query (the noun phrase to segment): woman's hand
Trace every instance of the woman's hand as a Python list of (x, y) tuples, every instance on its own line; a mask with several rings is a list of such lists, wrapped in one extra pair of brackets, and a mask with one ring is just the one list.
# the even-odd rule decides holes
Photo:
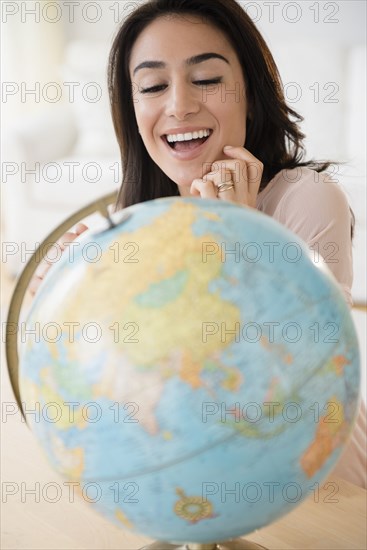
[[(215, 198), (235, 202), (245, 206), (256, 208), (256, 199), (260, 185), (263, 169), (263, 164), (247, 150), (242, 147), (225, 147), (223, 150), (225, 154), (233, 158), (226, 160), (220, 160), (213, 163), (210, 172), (204, 175), (202, 179), (198, 178), (193, 181), (190, 189), (190, 193), (195, 196), (200, 196), (203, 198)], [(218, 187), (223, 184), (233, 185), (233, 187), (228, 189), (218, 190)]]
[[(50, 268), (56, 262), (49, 262), (46, 257), (39, 265), (28, 287), (28, 289), (34, 297), (38, 289), (46, 274)], [(72, 242), (80, 235), (89, 228), (83, 223), (80, 223), (76, 225), (75, 232), (68, 232), (63, 235), (55, 244), (63, 252), (68, 245)]]

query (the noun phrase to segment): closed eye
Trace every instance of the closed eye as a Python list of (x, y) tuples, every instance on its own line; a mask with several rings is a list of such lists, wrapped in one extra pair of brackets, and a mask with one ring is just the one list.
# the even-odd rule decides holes
[[(216, 84), (218, 84), (222, 82), (222, 77), (219, 77), (214, 79), (208, 80), (194, 81), (194, 84), (198, 84), (200, 86), (206, 86)], [(140, 93), (144, 94), (149, 93), (154, 93), (158, 92), (162, 90), (167, 86), (165, 85), (159, 85), (153, 87), (142, 89), (141, 88)]]
[(201, 86), (205, 86), (213, 84), (217, 84), (221, 83), (222, 79), (220, 76), (219, 78), (217, 78), (210, 80), (195, 81), (195, 82), (193, 83), (198, 84)]
[(141, 94), (153, 94), (157, 92), (161, 92), (166, 86), (165, 84), (161, 84), (158, 86), (152, 86), (149, 88), (142, 88), (140, 91)]

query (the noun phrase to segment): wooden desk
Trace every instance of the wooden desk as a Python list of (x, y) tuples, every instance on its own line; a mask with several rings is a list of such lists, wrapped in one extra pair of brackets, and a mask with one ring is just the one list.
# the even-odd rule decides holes
[[(109, 523), (76, 495), (74, 502), (70, 502), (68, 490), (59, 476), (52, 471), (34, 437), (18, 414), (2, 416), (1, 429), (2, 500), (1, 507), (2, 530), (1, 535), (1, 547), (5, 550), (75, 550), (84, 549), (93, 550), (135, 550), (153, 541), (145, 537), (134, 535)], [(329, 489), (324, 491), (325, 483), (320, 487), (319, 502), (312, 496), (288, 515), (268, 527), (247, 535), (246, 539), (256, 542), (270, 549), (362, 549), (367, 549), (366, 530), (366, 491), (340, 479), (329, 480), (336, 485), (338, 492), (331, 498)], [(2, 361), (1, 380), (3, 407), (14, 402), (4, 361)], [(57, 502), (49, 502), (56, 497), (56, 492), (51, 490), (43, 497), (42, 492), (48, 482), (61, 485), (60, 498)], [(40, 494), (40, 498), (26, 491), (33, 488)]]

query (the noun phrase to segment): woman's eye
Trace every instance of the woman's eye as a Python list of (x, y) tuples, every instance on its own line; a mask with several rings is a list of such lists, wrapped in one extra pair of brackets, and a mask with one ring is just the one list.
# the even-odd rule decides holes
[[(147, 88), (140, 88), (140, 93), (143, 94), (155, 94), (164, 90), (167, 86), (166, 84), (160, 84), (155, 86), (151, 86)], [(216, 77), (218, 78), (213, 78), (205, 80), (196, 80), (193, 82), (199, 86), (211, 86), (215, 84), (220, 84), (222, 81), (222, 77)]]
[(165, 87), (165, 85), (160, 85), (158, 86), (154, 86), (149, 88), (141, 89), (140, 91), (142, 94), (147, 93), (154, 93), (159, 91)]
[(195, 81), (195, 84), (200, 84), (198, 85), (206, 86), (216, 84), (218, 84), (222, 82), (222, 78), (220, 77), (214, 79), (208, 80)]

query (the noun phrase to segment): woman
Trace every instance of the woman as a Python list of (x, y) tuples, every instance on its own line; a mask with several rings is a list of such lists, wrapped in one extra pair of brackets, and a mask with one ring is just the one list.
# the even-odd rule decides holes
[[(351, 306), (352, 264), (351, 230), (354, 221), (343, 192), (324, 171), (331, 163), (302, 162), (304, 136), (296, 125), (302, 118), (286, 105), (278, 72), (270, 51), (246, 12), (233, 0), (158, 0), (142, 5), (124, 22), (114, 41), (110, 57), (109, 82), (113, 120), (122, 158), (123, 178), (116, 208), (164, 196), (187, 195), (228, 200), (258, 209), (270, 215), (295, 232), (314, 250), (316, 259), (320, 253), (340, 283), (347, 301)], [(193, 140), (185, 145), (180, 142), (173, 150), (167, 141), (194, 130), (209, 130), (210, 134), (204, 143)], [(230, 188), (217, 190), (221, 183), (233, 184)], [(157, 61), (165, 62), (166, 67), (157, 67)], [(195, 63), (187, 61), (200, 54)], [(223, 150), (224, 146), (232, 146), (231, 150)]]
[[(339, 283), (347, 301), (351, 306), (353, 216), (343, 193), (325, 172), (330, 163), (304, 162), (303, 135), (296, 124), (303, 119), (286, 105), (276, 65), (263, 39), (246, 13), (234, 0), (151, 0), (134, 11), (125, 21), (115, 37), (110, 56), (109, 85), (113, 122), (121, 151), (123, 178), (116, 206), (120, 209), (136, 203), (167, 196), (190, 196), (234, 202), (244, 207), (256, 208), (276, 219), (304, 240), (315, 253), (318, 260), (326, 262)], [(362, 486), (366, 486), (365, 417), (362, 410), (352, 437), (334, 473)], [(67, 243), (77, 236), (69, 232), (62, 240)], [(77, 228), (77, 235), (87, 228), (81, 223)], [(40, 273), (34, 289), (44, 275)]]

